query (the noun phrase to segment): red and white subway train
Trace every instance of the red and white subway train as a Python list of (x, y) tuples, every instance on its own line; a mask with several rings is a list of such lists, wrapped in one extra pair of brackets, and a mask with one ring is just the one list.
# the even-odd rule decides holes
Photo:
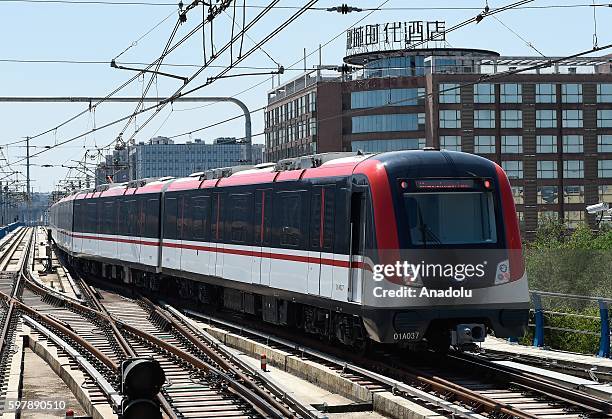
[(176, 293), (179, 297), (250, 314), (270, 323), (290, 326), (361, 348), (370, 341), (408, 346), (428, 345), (438, 349), (482, 340), (489, 331), (500, 337), (522, 336), (528, 317), (529, 297), (516, 212), (508, 179), (499, 165), (473, 154), (424, 149), (365, 155), (352, 153), (316, 155), (256, 166), (218, 169), (184, 178), (165, 178), (107, 185), (65, 197), (50, 208), (50, 226), (54, 241), (72, 263), (107, 279), (125, 281), (161, 294)]

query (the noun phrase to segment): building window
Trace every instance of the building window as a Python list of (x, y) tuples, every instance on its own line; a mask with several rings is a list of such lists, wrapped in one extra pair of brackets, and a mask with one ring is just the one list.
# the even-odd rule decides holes
[(555, 220), (558, 220), (558, 212), (554, 211), (539, 211), (538, 214), (538, 223), (541, 224)]
[(316, 92), (311, 92), (309, 96), (310, 98), (310, 112), (315, 112), (317, 107), (316, 106)]
[(418, 89), (385, 89), (381, 90), (377, 90), (353, 92), (351, 94), (351, 108), (356, 109), (387, 106), (404, 106), (417, 105)]
[(524, 188), (521, 186), (512, 186), (511, 188), (515, 204), (523, 204), (524, 202)]
[(441, 136), (440, 139), (440, 148), (443, 149), (455, 151), (461, 151), (461, 137), (459, 136)]
[(536, 149), (537, 153), (557, 153), (557, 137), (550, 135), (544, 135), (542, 136), (536, 136)]
[(598, 152), (602, 153), (603, 152), (612, 152), (612, 135), (599, 135), (598, 138)]
[(474, 85), (474, 103), (495, 103), (495, 95), (494, 84), (486, 83), (478, 83)]
[(439, 112), (440, 124), (440, 128), (461, 128), (461, 118), (459, 110), (440, 110)]
[(509, 179), (523, 179), (523, 161), (502, 161), (502, 167)]
[(575, 179), (584, 178), (583, 160), (564, 160), (563, 163), (563, 170), (564, 178), (571, 179), (569, 178)]
[(606, 84), (598, 84), (597, 87), (597, 102), (602, 103), (608, 103), (612, 102), (612, 84), (608, 83)]
[(562, 112), (563, 122), (562, 126), (569, 128), (579, 128), (583, 126), (583, 110), (563, 110)]
[(563, 153), (583, 153), (583, 135), (564, 135), (563, 138)]
[(475, 153), (482, 154), (488, 154), (495, 153), (495, 136), (475, 136)]
[(563, 103), (582, 103), (582, 84), (562, 84), (562, 99)]
[(317, 132), (317, 123), (316, 118), (310, 118), (309, 124), (310, 126), (310, 135), (312, 136), (316, 136)]
[(608, 203), (612, 202), (612, 185), (602, 185), (598, 187), (599, 195), (599, 202), (604, 202)]
[(383, 115), (376, 115), (358, 116), (352, 118), (352, 133), (384, 132), (397, 131), (414, 131), (418, 130), (418, 118), (417, 114), (385, 114)]
[(426, 116), (425, 113), (418, 113), (417, 115), (418, 129), (420, 130), (424, 130), (425, 128), (425, 120)]
[(501, 153), (522, 153), (522, 136), (501, 136)]
[(601, 178), (612, 178), (612, 160), (602, 160), (598, 161), (598, 176)]
[(537, 204), (554, 204), (558, 203), (558, 186), (542, 186), (537, 188)]
[(459, 84), (451, 83), (440, 83), (439, 86), (439, 103), (460, 103), (460, 93)]
[(580, 185), (569, 185), (564, 187), (564, 203), (569, 204), (580, 204), (584, 203), (584, 186)]
[(566, 211), (564, 215), (565, 215), (565, 220), (569, 228), (575, 228), (584, 223), (584, 211)]
[(557, 161), (537, 161), (537, 179), (553, 179), (557, 178)]
[(404, 150), (415, 150), (424, 148), (425, 144), (425, 138), (415, 138), (413, 139), (394, 139), (366, 140), (352, 141), (351, 146), (352, 152), (361, 151), (367, 153), (382, 152)]
[(597, 126), (601, 128), (612, 128), (612, 109), (606, 109), (604, 110), (598, 110), (597, 113)]
[(474, 110), (474, 128), (495, 128), (495, 111), (486, 109), (487, 110)]
[(536, 128), (553, 128), (557, 126), (556, 114), (556, 110), (536, 110)]
[(556, 103), (556, 84), (547, 83), (545, 84), (536, 84), (536, 103)]
[(522, 111), (518, 110), (501, 110), (501, 128), (522, 128)]
[(520, 84), (514, 83), (504, 83), (500, 85), (500, 99), (501, 103), (522, 103), (522, 89)]

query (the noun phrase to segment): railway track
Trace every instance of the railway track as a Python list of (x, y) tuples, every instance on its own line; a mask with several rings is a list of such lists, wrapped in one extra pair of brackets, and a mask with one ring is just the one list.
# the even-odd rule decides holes
[[(576, 390), (564, 388), (543, 378), (501, 367), (489, 361), (462, 354), (451, 354), (442, 361), (424, 357), (413, 363), (404, 362), (405, 355), (375, 355), (370, 359), (345, 353), (325, 345), (312, 349), (293, 337), (267, 331), (263, 332), (252, 326), (248, 327), (187, 310), (188, 317), (197, 322), (200, 328), (214, 323), (222, 328), (282, 350), (341, 371), (344, 376), (371, 388), (385, 388), (443, 414), (458, 417), (533, 418), (601, 418), (612, 417), (612, 404)], [(441, 403), (406, 388), (407, 385), (445, 401)]]
[[(110, 402), (116, 410), (120, 401), (116, 394), (119, 387), (118, 370), (121, 361), (131, 357), (152, 357), (158, 360), (166, 373), (167, 381), (160, 395), (159, 401), (167, 417), (174, 418), (232, 417), (237, 418), (271, 417), (275, 418), (296, 417), (319, 417), (293, 400), (279, 398), (251, 371), (240, 371), (236, 365), (231, 365), (204, 344), (187, 329), (176, 325), (171, 319), (156, 311), (154, 306), (146, 299), (126, 298), (110, 292), (94, 290), (84, 283), (77, 280), (77, 286), (81, 289), (86, 306), (34, 281), (23, 268), (23, 282), (21, 295), (2, 293), (3, 300), (25, 316), (26, 323), (34, 329), (33, 333), (56, 347), (58, 351), (67, 356), (72, 356), (74, 366), (90, 376), (87, 385), (88, 397), (96, 402)], [(86, 365), (78, 364), (77, 358), (86, 358)]]
[[(3, 239), (0, 245), (0, 291), (14, 298), (19, 296), (22, 288), (21, 275), (26, 263), (28, 252), (31, 242), (32, 233), (26, 228), (20, 227)], [(14, 315), (16, 310), (14, 300), (1, 300), (0, 306), (0, 406), (4, 406), (7, 385), (9, 380), (10, 369), (8, 366), (12, 357), (12, 347), (14, 340), (14, 334), (18, 320)]]
[[(12, 242), (2, 246), (7, 250), (0, 255), (0, 266), (17, 266), (17, 278), (23, 279), (23, 284), (14, 289), (13, 277), (0, 277), (0, 293), (4, 294), (3, 305), (34, 319), (28, 323), (44, 322), (46, 327), (38, 327), (34, 333), (48, 340), (51, 332), (60, 337), (51, 341), (66, 354), (77, 351), (88, 359), (94, 371), (86, 371), (91, 377), (88, 384), (89, 397), (97, 401), (117, 403), (117, 369), (122, 360), (136, 356), (157, 358), (169, 378), (158, 399), (166, 415), (173, 418), (208, 417), (317, 417), (313, 410), (302, 405), (223, 349), (198, 327), (203, 318), (191, 311), (189, 319), (170, 306), (162, 306), (138, 295), (126, 296), (110, 290), (91, 287), (77, 275), (73, 275), (82, 293), (85, 305), (34, 282), (27, 274), (27, 233), (15, 232), (20, 234), (21, 245)], [(449, 369), (416, 367), (392, 356), (374, 362), (343, 353), (342, 357), (355, 363), (350, 364), (288, 340), (208, 317), (207, 322), (216, 322), (241, 333), (342, 371), (343, 375), (374, 390), (391, 389), (396, 393), (445, 415), (474, 418), (545, 418), (612, 417), (611, 404), (579, 392), (560, 389), (545, 380), (506, 370), (485, 360), (476, 360), (460, 355), (448, 356)], [(9, 330), (17, 317), (4, 315), (3, 324)]]

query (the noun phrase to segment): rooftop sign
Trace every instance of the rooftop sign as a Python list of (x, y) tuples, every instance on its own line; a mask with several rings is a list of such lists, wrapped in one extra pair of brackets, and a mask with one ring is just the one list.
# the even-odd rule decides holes
[(362, 53), (391, 50), (415, 48), (419, 46), (424, 45), (431, 41), (446, 41), (446, 36), (445, 21), (414, 21), (402, 22), (400, 21), (381, 24), (375, 24), (356, 27), (347, 30), (346, 55), (352, 55)]

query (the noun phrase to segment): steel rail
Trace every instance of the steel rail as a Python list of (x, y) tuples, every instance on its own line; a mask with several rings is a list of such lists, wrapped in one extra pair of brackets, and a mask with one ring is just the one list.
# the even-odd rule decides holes
[[(241, 370), (224, 358), (211, 347), (212, 342), (209, 341), (207, 346), (197, 335), (201, 335), (193, 328), (183, 322), (180, 322), (162, 310), (146, 297), (141, 297), (141, 300), (145, 302), (153, 312), (161, 317), (184, 337), (224, 369), (238, 377), (245, 385), (278, 410), (283, 413), (284, 417), (294, 417), (295, 415), (273, 396), (269, 393), (263, 390), (244, 374)], [(301, 414), (306, 418), (317, 418), (309, 411), (300, 407)], [(232, 355), (225, 353), (226, 357)], [(297, 406), (302, 406), (296, 401)]]
[[(79, 286), (84, 294), (86, 294), (86, 298), (95, 306), (98, 311), (106, 315), (108, 323), (112, 330), (113, 334), (125, 356), (130, 358), (137, 357), (136, 353), (119, 330), (116, 323), (108, 311), (96, 296), (90, 286), (81, 280)], [(171, 419), (178, 419), (178, 416), (176, 415), (169, 402), (164, 395), (160, 393), (157, 398), (167, 416)]]
[(23, 319), (35, 329), (57, 345), (76, 361), (81, 367), (96, 383), (104, 393), (108, 395), (112, 404), (115, 408), (119, 408), (121, 406), (123, 397), (119, 394), (100, 372), (90, 363), (88, 359), (79, 352), (68, 343), (50, 330), (27, 315), (23, 315)]
[[(10, 327), (15, 307), (14, 300), (8, 300), (8, 307), (4, 315), (2, 330), (0, 337), (0, 354), (4, 354), (10, 331)], [(14, 234), (13, 242), (9, 244), (9, 247), (2, 256), (2, 270), (4, 270), (21, 243), (22, 243), (28, 232), (27, 228), (22, 228), (23, 234), (19, 231)], [(20, 282), (22, 270), (24, 266), (26, 257), (32, 242), (32, 237), (28, 244), (28, 249), (25, 249), (20, 260), (20, 265), (15, 273), (13, 280), (13, 284), (11, 292), (11, 297), (15, 297), (18, 293), (20, 288)]]
[[(227, 384), (231, 388), (248, 403), (272, 417), (279, 418), (291, 417), (296, 416), (290, 413), (287, 416), (286, 411), (280, 410), (275, 407), (267, 400), (254, 392), (230, 376), (217, 369), (211, 365), (152, 335), (142, 331), (115, 318), (107, 312), (105, 313), (81, 304), (70, 299), (63, 299), (61, 295), (57, 295), (49, 292), (46, 288), (28, 281), (27, 285), (38, 292), (50, 295), (59, 300), (65, 305), (76, 311), (95, 316), (99, 319), (108, 323), (115, 322), (118, 328), (125, 330), (133, 335), (138, 336), (145, 341), (152, 342), (157, 346), (170, 353), (176, 356), (183, 361), (195, 367), (204, 371), (211, 372), (222, 378)], [(92, 347), (87, 341), (81, 340), (85, 344), (87, 348)], [(169, 404), (168, 406), (172, 413), (172, 408)], [(56, 320), (54, 324), (59, 324)], [(52, 321), (50, 318), (45, 320)]]
[(489, 370), (497, 375), (503, 375), (510, 382), (520, 387), (528, 390), (542, 393), (549, 397), (560, 401), (569, 403), (598, 414), (602, 413), (606, 415), (605, 417), (612, 417), (612, 403), (587, 394), (563, 387), (553, 382), (542, 377), (527, 373), (520, 373), (508, 367), (491, 363), (485, 360), (478, 359), (473, 356), (461, 354), (450, 354), (449, 357), (476, 367)]
[[(189, 316), (212, 323), (216, 323), (234, 330), (283, 346), (292, 350), (333, 364), (345, 371), (351, 371), (355, 373), (397, 389), (401, 391), (414, 389), (406, 384), (388, 377), (373, 372), (361, 367), (343, 361), (316, 350), (301, 346), (281, 338), (242, 326), (238, 325), (190, 310), (183, 310)], [(426, 377), (415, 371), (405, 374), (411, 378), (444, 394), (452, 394), (471, 406), (478, 404), (482, 406), (484, 411), (495, 413), (502, 413), (520, 418), (536, 418), (538, 417), (507, 404), (496, 401), (471, 390), (438, 377)], [(572, 405), (592, 411), (609, 415), (610, 403), (596, 399), (596, 404), (588, 408), (588, 403), (580, 400), (582, 393), (577, 394), (570, 397), (571, 390), (568, 390), (568, 397), (554, 397), (555, 387), (539, 388), (537, 384), (543, 380), (537, 378), (531, 385), (523, 384), (524, 389), (533, 391), (560, 401), (564, 401)], [(511, 381), (520, 385), (519, 379)], [(591, 395), (586, 395), (589, 400), (594, 399)], [(404, 373), (404, 367), (400, 372)], [(412, 394), (408, 390), (406, 394)], [(445, 406), (437, 404), (442, 408)], [(556, 390), (561, 392), (566, 389), (560, 390)]]
[(281, 419), (295, 416), (292, 414), (286, 416), (258, 395), (239, 382), (220, 370), (192, 355), (183, 351), (179, 348), (135, 327), (119, 321), (116, 322), (127, 332), (139, 337), (146, 342), (152, 343), (156, 346), (178, 357), (197, 368), (220, 377), (226, 382), (228, 386), (249, 403), (275, 418)]

